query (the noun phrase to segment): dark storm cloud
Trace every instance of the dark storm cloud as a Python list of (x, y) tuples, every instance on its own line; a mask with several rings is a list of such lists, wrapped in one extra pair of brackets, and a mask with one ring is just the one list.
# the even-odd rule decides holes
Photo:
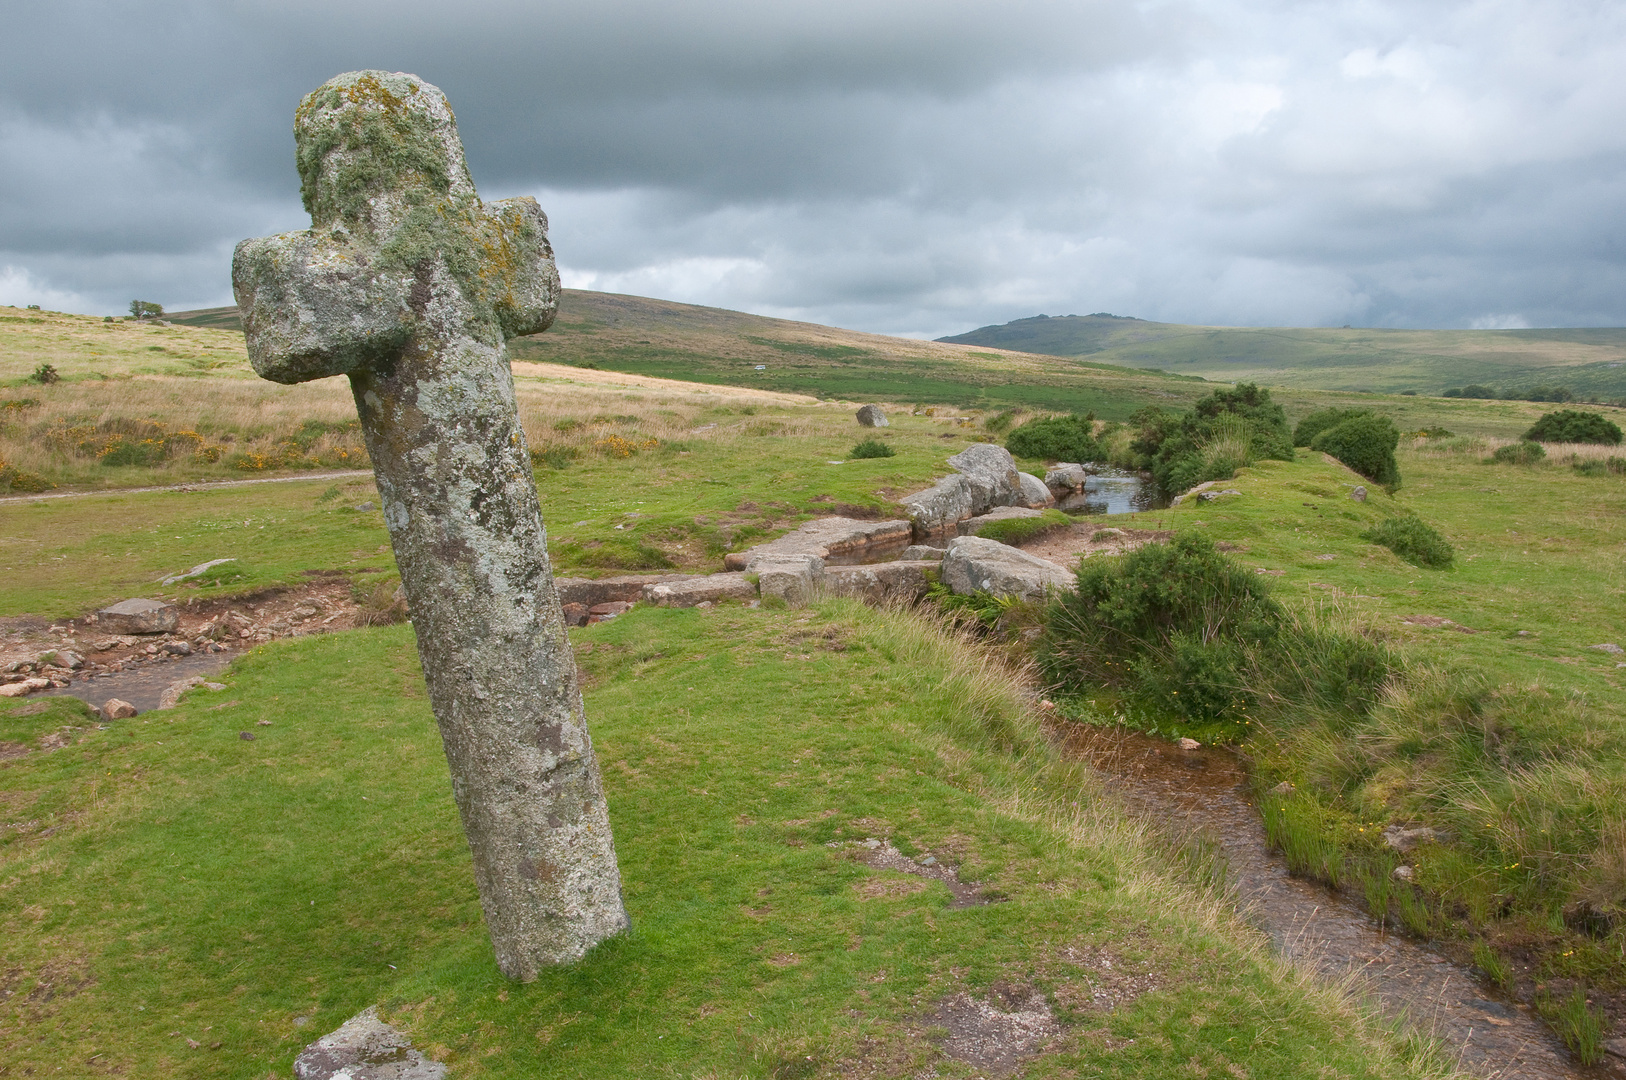
[(113, 311), (138, 294), (176, 305), (226, 301), (229, 248), (241, 236), (303, 226), (292, 165), (291, 112), (301, 95), (337, 71), (366, 67), (414, 71), (445, 89), (457, 109), (474, 176), (488, 195), (536, 193), (548, 210), (566, 282), (888, 331), (937, 335), (1026, 314), (1105, 310), (1190, 322), (1426, 325), (1625, 323), (1626, 17), (1617, 6), (1546, 2), (1401, 3), (1204, 0), (1139, 4), (756, 3), (659, 4), (157, 3), (39, 5), (15, 16), (0, 50), (0, 299)]

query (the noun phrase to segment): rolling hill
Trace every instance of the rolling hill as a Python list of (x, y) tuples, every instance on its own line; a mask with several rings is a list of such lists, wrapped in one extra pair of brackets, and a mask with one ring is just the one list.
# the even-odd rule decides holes
[(1133, 368), (1150, 368), (1226, 382), (1245, 380), (1274, 386), (1329, 390), (1439, 394), (1443, 389), (1478, 383), (1504, 390), (1562, 384), (1580, 397), (1612, 401), (1626, 400), (1626, 328), (1501, 330), (1427, 330), (1260, 328), (1211, 327), (1161, 323), (1104, 314), (1028, 318), (940, 339), (944, 343), (1038, 353)]

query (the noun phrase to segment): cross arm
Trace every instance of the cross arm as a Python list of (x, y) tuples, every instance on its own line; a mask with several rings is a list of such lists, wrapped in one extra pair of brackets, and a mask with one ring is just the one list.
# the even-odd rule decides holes
[(381, 272), (371, 266), (369, 257), (344, 233), (309, 230), (241, 241), (234, 252), (232, 272), (234, 291), (243, 319), (250, 360), (259, 376), (281, 383), (295, 383), (351, 372), (398, 353), (413, 332), (413, 315), (410, 302), (414, 280), (410, 271)]
[(495, 314), (505, 340), (544, 331), (554, 322), (561, 285), (547, 234), (547, 218), (533, 197), (518, 197), (485, 204), (479, 220), (477, 243), (480, 265), (477, 287), (482, 299)]

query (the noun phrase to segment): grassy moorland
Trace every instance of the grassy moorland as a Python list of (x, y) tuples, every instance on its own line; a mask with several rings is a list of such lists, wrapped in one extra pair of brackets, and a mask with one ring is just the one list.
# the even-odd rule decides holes
[(1394, 330), (1363, 328), (1256, 328), (1192, 326), (1095, 315), (1024, 319), (940, 340), (972, 347), (1005, 349), (1076, 358), (1087, 363), (1155, 369), (1222, 382), (1251, 381), (1283, 388), (1431, 394), (1468, 384), (1487, 384), (1503, 391), (1540, 385), (1565, 385), (1580, 398), (1626, 401), (1626, 328), (1498, 330)]
[[(1422, 1047), (1390, 1037), (1338, 998), (1284, 969), (1213, 895), (1098, 799), (1088, 776), (1049, 755), (1014, 679), (975, 650), (912, 617), (839, 602), (807, 610), (644, 610), (575, 633), (634, 929), (572, 966), (519, 986), (495, 971), (409, 632), (395, 627), (265, 646), (236, 663), (221, 692), (196, 691), (178, 708), (98, 730), (71, 702), (0, 703), (4, 739), (68, 744), (3, 761), (7, 829), (0, 841), (0, 952), (8, 993), (0, 1007), (0, 1057), (14, 1075), (286, 1076), (300, 1046), (372, 1003), (460, 1077), (878, 1077), (982, 1075), (945, 1052), (946, 1001), (1045, 999), (1056, 1020), (1026, 1076), (1244, 1075), (1263, 1078), (1443, 1076)], [(853, 843), (873, 836), (914, 857), (932, 853), (999, 902), (956, 909), (944, 884), (863, 864)]]

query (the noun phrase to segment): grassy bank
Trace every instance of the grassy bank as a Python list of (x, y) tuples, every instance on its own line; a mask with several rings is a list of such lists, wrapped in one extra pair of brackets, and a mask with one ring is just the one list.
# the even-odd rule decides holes
[[(1391, 1040), (1335, 997), (1286, 973), (1233, 918), (1100, 801), (1087, 778), (1049, 758), (1011, 678), (917, 620), (838, 603), (810, 611), (642, 610), (576, 634), (634, 931), (526, 987), (505, 982), (494, 969), (408, 630), (364, 631), (266, 647), (238, 662), (222, 692), (196, 691), (180, 708), (97, 729), (59, 699), (43, 711), (4, 702), (4, 739), (35, 748), (7, 761), (3, 956), (9, 993), (0, 1009), (0, 1055), (14, 1072), (242, 1077), (287, 1076), (297, 1048), (372, 1003), (461, 1077), (654, 1075), (724, 1077), (972, 1075), (972, 1067), (945, 1057), (943, 1002), (1039, 992), (1058, 1019), (1029, 1076), (1245, 1075), (1258, 1077), (1427, 1075), (1415, 1049)], [(864, 865), (849, 842), (886, 838), (908, 857), (931, 853), (1001, 902), (955, 909), (942, 883)]]

